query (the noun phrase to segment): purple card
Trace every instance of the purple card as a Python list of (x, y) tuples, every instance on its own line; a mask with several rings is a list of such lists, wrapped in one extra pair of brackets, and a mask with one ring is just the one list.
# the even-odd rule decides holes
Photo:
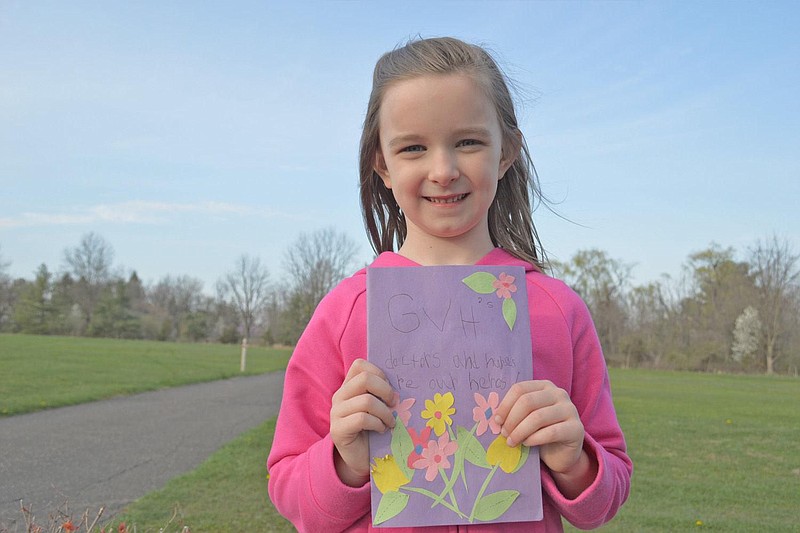
[(383, 370), (400, 395), (395, 428), (382, 434), (370, 432), (372, 520), (376, 527), (422, 526), (542, 520), (542, 506), (538, 448), (508, 447), (493, 419), (495, 410), (513, 383), (532, 379), (532, 353), (524, 268), (507, 266), (440, 266), (367, 269), (368, 359)]

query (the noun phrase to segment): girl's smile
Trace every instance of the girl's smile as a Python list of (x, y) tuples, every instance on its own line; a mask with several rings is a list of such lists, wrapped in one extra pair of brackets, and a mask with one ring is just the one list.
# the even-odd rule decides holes
[(465, 199), (468, 195), (468, 193), (464, 194), (452, 195), (447, 196), (429, 197), (424, 197), (425, 199), (434, 204), (441, 205), (451, 205), (459, 202)]

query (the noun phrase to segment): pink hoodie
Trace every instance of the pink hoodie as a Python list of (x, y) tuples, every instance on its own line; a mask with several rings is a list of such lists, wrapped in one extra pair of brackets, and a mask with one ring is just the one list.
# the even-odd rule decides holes
[[(353, 488), (341, 483), (335, 471), (329, 418), (333, 393), (341, 386), (347, 371), (356, 358), (367, 359), (366, 324), (366, 268), (343, 281), (322, 300), (298, 343), (287, 368), (283, 398), (272, 448), (267, 464), (270, 475), (269, 494), (277, 509), (301, 531), (332, 533), (336, 531), (373, 531), (370, 514), (370, 486)], [(605, 361), (589, 312), (582, 300), (563, 283), (539, 272), (536, 268), (501, 249), (495, 249), (479, 261), (477, 265), (517, 265), (525, 267), (529, 305), (535, 379), (547, 379), (568, 392), (578, 411), (585, 428), (585, 450), (596, 458), (599, 468), (597, 479), (579, 496), (571, 501), (560, 493), (547, 468), (542, 464), (543, 507), (544, 517), (540, 522), (416, 528), (373, 528), (386, 533), (419, 531), (429, 533), (437, 531), (510, 532), (562, 531), (562, 516), (575, 526), (584, 529), (598, 527), (612, 518), (629, 494), (632, 465), (613, 405)], [(394, 253), (385, 252), (370, 267), (420, 266), (412, 261)]]

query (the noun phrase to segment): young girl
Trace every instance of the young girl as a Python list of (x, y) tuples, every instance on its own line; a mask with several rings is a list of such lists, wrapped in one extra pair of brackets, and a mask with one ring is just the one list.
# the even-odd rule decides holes
[[(370, 267), (411, 267), (423, 265), (521, 265), (526, 269), (535, 380), (514, 384), (498, 406), (495, 419), (510, 445), (540, 446), (544, 520), (536, 522), (425, 528), (424, 531), (562, 531), (561, 516), (579, 528), (594, 528), (611, 519), (628, 496), (632, 466), (613, 406), (604, 359), (589, 312), (579, 297), (562, 283), (543, 274), (543, 252), (531, 218), (531, 199), (540, 195), (526, 144), (518, 125), (506, 80), (491, 56), (481, 48), (450, 38), (416, 40), (381, 57), (376, 66), (360, 148), (360, 184), (363, 215), (377, 258)], [(297, 345), (286, 372), (284, 394), (269, 462), (269, 494), (277, 509), (301, 531), (371, 531), (368, 431), (382, 432), (395, 426), (392, 411), (399, 398), (380, 369), (367, 361), (366, 322), (366, 271), (362, 269), (323, 298)]]

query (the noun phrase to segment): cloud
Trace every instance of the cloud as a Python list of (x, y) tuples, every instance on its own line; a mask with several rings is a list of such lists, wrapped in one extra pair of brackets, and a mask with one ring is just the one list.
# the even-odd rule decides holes
[(273, 218), (295, 218), (295, 216), (268, 208), (256, 208), (251, 206), (209, 201), (193, 203), (180, 203), (137, 201), (129, 201), (113, 204), (103, 204), (73, 209), (67, 212), (42, 213), (38, 212), (26, 212), (9, 217), (0, 217), (0, 229), (6, 229), (23, 227), (79, 225), (104, 222), (109, 223), (134, 224), (161, 224), (181, 215), (190, 214), (208, 216), (227, 216)]

